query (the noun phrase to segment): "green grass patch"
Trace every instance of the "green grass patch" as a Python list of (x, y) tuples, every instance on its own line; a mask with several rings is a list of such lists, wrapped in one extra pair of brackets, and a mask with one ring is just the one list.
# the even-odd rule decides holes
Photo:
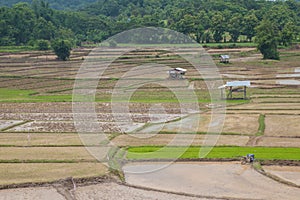
[(0, 46), (0, 53), (16, 53), (30, 51), (36, 50), (36, 48), (32, 46)]
[(258, 131), (256, 135), (257, 136), (262, 136), (264, 134), (265, 128), (265, 115), (261, 114), (260, 115), (258, 121), (259, 122), (259, 126)]
[[(249, 153), (255, 154), (256, 159), (261, 160), (300, 160), (300, 148), (279, 148), (257, 147), (236, 147), (214, 147), (210, 152), (205, 158), (217, 159), (226, 158), (230, 159), (234, 158), (238, 158), (246, 155)], [(142, 147), (132, 147), (128, 148), (127, 157), (129, 159), (139, 160), (150, 159), (176, 159), (176, 155), (181, 152), (185, 151), (185, 147), (165, 147), (147, 146)], [(195, 159), (199, 158), (199, 154), (201, 147), (189, 147), (178, 159)]]
[(72, 95), (37, 95), (38, 93), (34, 91), (30, 90), (20, 90), (16, 89), (0, 88), (0, 102), (13, 102), (17, 103), (30, 102), (71, 102), (72, 100)]

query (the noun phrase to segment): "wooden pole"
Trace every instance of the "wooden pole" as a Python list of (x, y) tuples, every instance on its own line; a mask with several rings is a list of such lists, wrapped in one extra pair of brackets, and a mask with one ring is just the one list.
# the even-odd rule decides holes
[(221, 99), (224, 99), (224, 95), (223, 88), (221, 88)]

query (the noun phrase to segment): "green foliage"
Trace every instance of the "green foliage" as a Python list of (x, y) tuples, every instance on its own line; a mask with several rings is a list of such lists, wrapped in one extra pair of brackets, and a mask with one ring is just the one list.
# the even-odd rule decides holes
[(219, 12), (215, 14), (212, 19), (212, 28), (214, 32), (213, 35), (214, 40), (218, 43), (218, 42), (222, 41), (224, 33), (225, 33), (225, 29), (226, 21), (222, 13), (220, 12)]
[(69, 59), (71, 52), (71, 43), (67, 40), (56, 40), (58, 41), (54, 41), (51, 45), (53, 49), (59, 60), (65, 61)]
[(50, 48), (50, 42), (47, 40), (37, 40), (36, 43), (37, 49), (40, 50), (49, 50)]
[(38, 93), (34, 91), (30, 90), (18, 90), (14, 89), (0, 88), (0, 92), (1, 94), (0, 98), (0, 102), (16, 102), (20, 103), (25, 102), (71, 102), (72, 100), (72, 95), (50, 95), (46, 96), (42, 95), (37, 95)]
[(259, 126), (258, 131), (256, 135), (259, 136), (263, 135), (265, 130), (265, 115), (261, 114), (260, 114), (258, 122), (259, 122)]
[[(263, 19), (272, 22), (275, 28), (276, 40), (278, 44), (288, 46), (299, 37), (300, 13), (300, 2), (291, 0), (289, 1), (257, 1), (253, 0), (245, 1), (223, 1), (219, 0), (215, 1), (199, 0), (136, 0), (132, 1), (128, 0), (74, 0), (70, 1), (56, 0), (21, 0), (22, 2), (15, 0), (0, 0), (0, 5), (7, 5), (12, 7), (0, 7), (0, 45), (28, 45), (29, 41), (67, 39), (74, 45), (82, 42), (95, 43), (99, 43), (120, 32), (134, 28), (151, 26), (158, 27), (169, 28), (186, 34), (200, 43), (221, 42), (229, 39), (229, 34), (232, 42), (239, 42), (240, 34), (245, 35), (250, 43), (257, 34), (255, 28), (262, 23)], [(274, 49), (274, 43), (271, 47)], [(71, 10), (75, 8), (79, 10)], [(277, 53), (273, 50), (273, 54)]]
[(256, 37), (256, 41), (258, 44), (258, 50), (263, 54), (263, 58), (266, 59), (273, 59), (278, 60), (279, 58), (279, 54), (277, 49), (278, 47), (278, 33), (276, 29), (276, 27), (272, 22), (267, 20), (263, 20), (256, 30), (257, 34)]
[(233, 42), (237, 42), (240, 35), (242, 31), (242, 18), (243, 18), (241, 14), (237, 14), (233, 15), (231, 19), (229, 21), (228, 27), (228, 31), (230, 35)]
[[(69, 9), (67, 10), (73, 9), (77, 9), (86, 5), (90, 3), (96, 2), (98, 0), (73, 0), (69, 1), (61, 0), (46, 0), (49, 7), (60, 10)], [(33, 2), (39, 2), (36, 0), (0, 0), (0, 6), (11, 6), (21, 1), (24, 2), (30, 3)]]

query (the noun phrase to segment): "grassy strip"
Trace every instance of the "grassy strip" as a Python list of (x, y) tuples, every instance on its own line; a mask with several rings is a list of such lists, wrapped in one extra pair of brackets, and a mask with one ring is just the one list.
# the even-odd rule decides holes
[(35, 95), (39, 93), (36, 92), (31, 90), (21, 90), (4, 88), (0, 88), (0, 102), (13, 102), (17, 103), (34, 102), (71, 102), (72, 100), (72, 95), (51, 95), (45, 96)]
[[(238, 158), (245, 155), (249, 153), (255, 154), (256, 159), (261, 160), (300, 160), (300, 148), (279, 148), (257, 147), (214, 147), (205, 158), (229, 158), (227, 159), (234, 158)], [(176, 159), (176, 152), (179, 153), (185, 150), (185, 147), (167, 147), (147, 146), (142, 147), (132, 147), (128, 148), (127, 158), (136, 160), (143, 159), (141, 160), (148, 159)], [(189, 147), (178, 159), (195, 159), (199, 158), (199, 154), (201, 147)]]
[(36, 50), (36, 48), (32, 46), (0, 46), (0, 53), (16, 53), (30, 51)]
[(204, 48), (212, 48), (217, 49), (230, 48), (234, 48), (251, 47), (255, 47), (258, 45), (254, 43), (245, 43), (241, 42), (239, 43), (208, 43), (202, 44)]
[[(241, 133), (224, 132), (220, 133), (216, 133), (210, 132), (212, 133), (204, 132), (180, 132), (181, 135), (182, 134), (189, 134), (204, 135), (242, 135)], [(175, 132), (167, 131), (160, 131), (159, 134), (179, 134), (180, 133)], [(244, 135), (246, 134), (242, 134)]]
[(264, 114), (260, 114), (258, 121), (259, 123), (258, 133), (257, 131), (256, 136), (262, 136), (264, 134), (265, 128), (265, 115)]
[[(18, 103), (37, 102), (72, 102), (73, 98), (72, 94), (66, 95), (37, 95), (40, 94), (32, 90), (23, 90), (4, 88), (0, 88), (0, 102)], [(179, 100), (170, 92), (166, 92), (160, 91), (159, 93), (147, 92), (141, 91), (143, 92), (136, 92), (130, 101), (132, 103), (179, 103)], [(200, 93), (198, 95), (198, 103), (212, 103), (208, 96)], [(112, 102), (111, 96), (103, 97), (103, 96), (95, 99), (95, 102)], [(250, 101), (248, 100), (231, 100), (226, 103), (231, 104), (247, 103)], [(188, 97), (187, 99), (181, 100), (181, 102), (193, 102)], [(114, 102), (126, 102), (122, 99), (114, 99)], [(224, 101), (217, 101), (213, 103), (218, 103), (218, 102), (222, 103)], [(86, 99), (82, 98), (82, 102)]]
[(122, 161), (124, 156), (126, 152), (122, 147), (121, 149), (117, 147), (113, 147), (109, 150), (108, 155), (108, 160), (109, 168), (110, 172), (118, 176), (119, 176), (122, 181), (125, 181), (125, 179), (124, 175), (122, 171)]

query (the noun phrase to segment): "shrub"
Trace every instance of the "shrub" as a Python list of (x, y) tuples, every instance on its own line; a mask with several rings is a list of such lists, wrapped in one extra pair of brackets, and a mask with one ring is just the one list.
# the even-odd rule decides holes
[(36, 43), (37, 49), (40, 50), (49, 50), (50, 48), (50, 42), (47, 40), (38, 40)]
[(71, 52), (71, 43), (67, 40), (56, 40), (58, 41), (54, 41), (51, 46), (52, 46), (53, 49), (59, 60), (61, 60), (65, 61), (69, 59)]

